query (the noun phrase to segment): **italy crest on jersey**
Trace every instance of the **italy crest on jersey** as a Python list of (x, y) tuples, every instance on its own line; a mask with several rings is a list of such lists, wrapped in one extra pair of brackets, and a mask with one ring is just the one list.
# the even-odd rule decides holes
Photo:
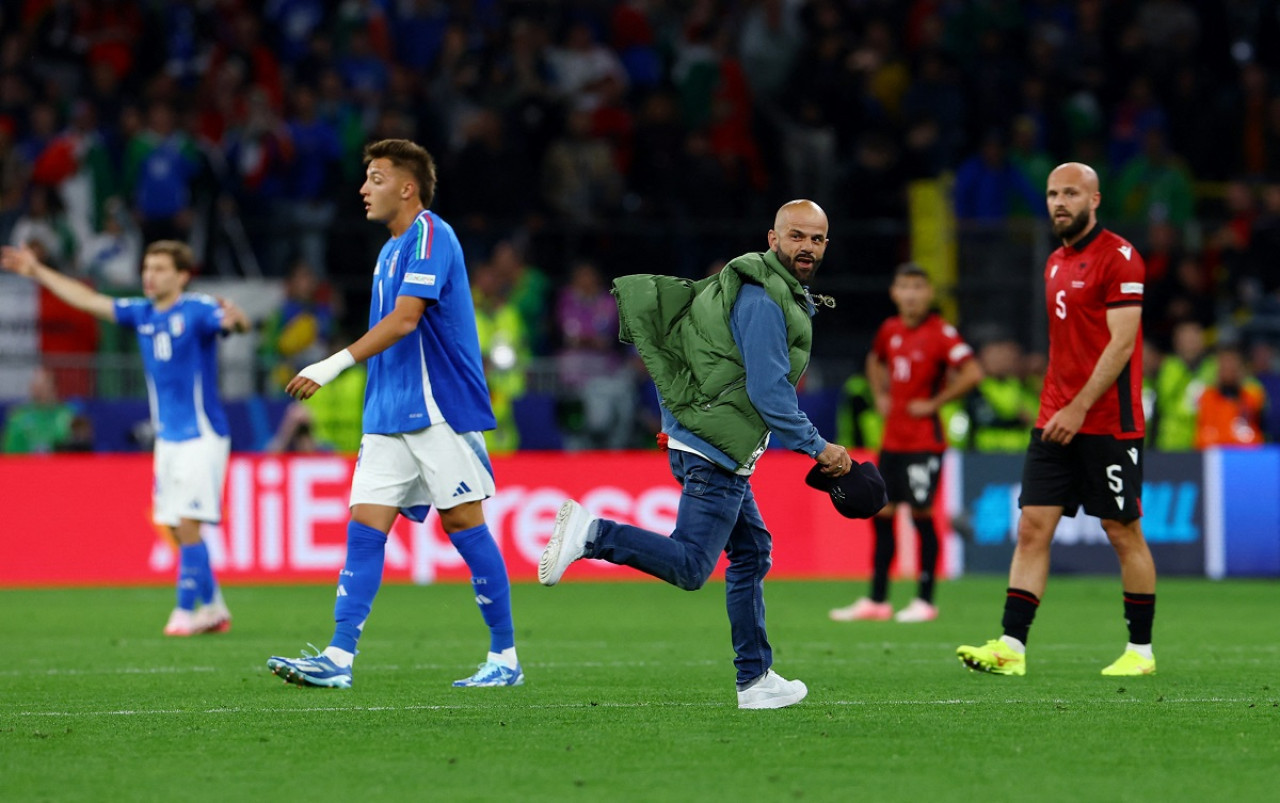
[(171, 336), (179, 338), (185, 330), (185, 322), (182, 313), (176, 313), (169, 318), (169, 327)]

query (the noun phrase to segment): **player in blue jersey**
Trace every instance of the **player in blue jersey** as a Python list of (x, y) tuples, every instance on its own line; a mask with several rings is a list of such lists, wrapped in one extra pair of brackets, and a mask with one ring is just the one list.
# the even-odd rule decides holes
[(168, 637), (227, 631), (232, 620), (215, 580), (200, 529), (202, 522), (217, 523), (221, 520), (223, 490), (230, 446), (228, 424), (218, 395), (217, 340), (221, 333), (247, 330), (249, 323), (242, 310), (227, 301), (184, 291), (194, 265), (192, 250), (179, 241), (155, 241), (146, 248), (142, 269), (143, 298), (113, 299), (39, 262), (31, 248), (4, 248), (0, 255), (0, 268), (31, 278), (68, 304), (103, 321), (114, 322), (137, 333), (144, 365), (153, 424), (155, 428), (153, 518), (170, 530), (180, 549), (176, 604), (163, 631)]
[(302, 370), (285, 388), (295, 398), (306, 399), (357, 362), (367, 361), (368, 377), (363, 418), (364, 434), (352, 482), (346, 560), (338, 581), (334, 634), (326, 650), (299, 658), (270, 657), (267, 664), (273, 673), (297, 685), (350, 689), (356, 647), (381, 581), (387, 535), (399, 514), (421, 522), (432, 504), (438, 509), (441, 525), (470, 569), (476, 601), (490, 633), (490, 651), (476, 673), (453, 683), (462, 687), (522, 685), (524, 678), (515, 650), (508, 578), (504, 560), (485, 522), (481, 502), (496, 491), (482, 432), (496, 427), (481, 361), (474, 311), (462, 251), (453, 229), (430, 209), (437, 181), (431, 154), (410, 140), (392, 139), (375, 142), (365, 148), (366, 180), (360, 190), (368, 219), (386, 225), (392, 237), (382, 248), (375, 268), (368, 332), (347, 348)]

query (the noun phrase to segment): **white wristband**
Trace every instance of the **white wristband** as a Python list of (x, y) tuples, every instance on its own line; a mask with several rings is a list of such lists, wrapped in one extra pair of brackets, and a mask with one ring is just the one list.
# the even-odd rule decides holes
[(323, 386), (335, 379), (340, 373), (355, 364), (355, 360), (348, 349), (344, 349), (319, 362), (314, 363), (301, 370), (298, 375), (314, 382), (318, 385)]

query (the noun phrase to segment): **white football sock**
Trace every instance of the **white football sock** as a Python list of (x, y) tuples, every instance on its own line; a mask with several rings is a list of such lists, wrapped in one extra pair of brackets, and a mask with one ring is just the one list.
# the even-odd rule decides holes
[(1131, 642), (1126, 645), (1126, 650), (1135, 652), (1142, 656), (1144, 659), (1151, 660), (1153, 659), (1153, 650), (1151, 644), (1138, 645)]
[(1019, 654), (1025, 654), (1026, 649), (1025, 645), (1022, 641), (1007, 635), (1002, 635), (1001, 640), (1013, 650)]
[(322, 655), (329, 658), (334, 664), (340, 668), (348, 668), (352, 666), (354, 657), (354, 653), (349, 652), (333, 646), (329, 646), (323, 650)]
[(496, 662), (504, 665), (511, 669), (515, 669), (518, 665), (518, 660), (515, 647), (504, 649), (501, 653), (487, 652), (487, 660)]

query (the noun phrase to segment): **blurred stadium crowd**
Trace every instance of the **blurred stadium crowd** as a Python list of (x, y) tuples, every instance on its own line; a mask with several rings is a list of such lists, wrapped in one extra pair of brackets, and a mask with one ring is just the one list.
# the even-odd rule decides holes
[[(495, 449), (522, 446), (518, 415), (539, 399), (563, 446), (610, 448), (644, 443), (654, 400), (633, 359), (618, 346), (608, 280), (633, 271), (701, 276), (741, 252), (761, 249), (774, 208), (791, 197), (811, 197), (830, 212), (834, 242), (818, 282), (841, 306), (819, 316), (809, 391), (827, 393), (850, 443), (874, 423), (860, 405), (858, 369), (875, 326), (893, 311), (885, 292), (893, 269), (932, 239), (952, 240), (953, 279), (939, 281), (944, 306), (996, 376), (1013, 376), (1033, 393), (1044, 332), (1037, 276), (1052, 243), (1043, 219), (1043, 185), (1051, 166), (1068, 158), (1089, 163), (1101, 173), (1103, 223), (1131, 239), (1146, 257), (1149, 400), (1161, 448), (1191, 448), (1206, 442), (1196, 417), (1214, 388), (1231, 403), (1215, 427), (1275, 440), (1280, 430), (1265, 399), (1280, 393), (1275, 352), (1280, 323), (1280, 5), (1276, 0), (1027, 0), (471, 0), (305, 0), (149, 2), (114, 0), (0, 0), (0, 242), (37, 246), (46, 262), (118, 295), (137, 292), (141, 243), (166, 236), (187, 240), (201, 256), (201, 279), (267, 283), (275, 289), (248, 358), (223, 369), (248, 375), (252, 395), (278, 399), (282, 378), (364, 328), (369, 268), (386, 232), (365, 222), (358, 199), (363, 144), (384, 137), (412, 137), (434, 153), (441, 172), (435, 209), (457, 228), (467, 254), (500, 428)], [(56, 396), (138, 396), (142, 385), (112, 380), (131, 344), (42, 303), (39, 326), (62, 333), (43, 342)], [(1007, 410), (979, 393), (953, 428), (957, 444), (979, 449), (983, 422), (1025, 423), (1025, 404)], [(290, 436), (309, 419), (280, 407), (271, 417), (273, 448), (305, 448)], [(937, 192), (955, 226), (939, 228), (937, 211), (920, 202), (922, 187)], [(37, 374), (31, 396), (46, 398), (45, 378)]]

